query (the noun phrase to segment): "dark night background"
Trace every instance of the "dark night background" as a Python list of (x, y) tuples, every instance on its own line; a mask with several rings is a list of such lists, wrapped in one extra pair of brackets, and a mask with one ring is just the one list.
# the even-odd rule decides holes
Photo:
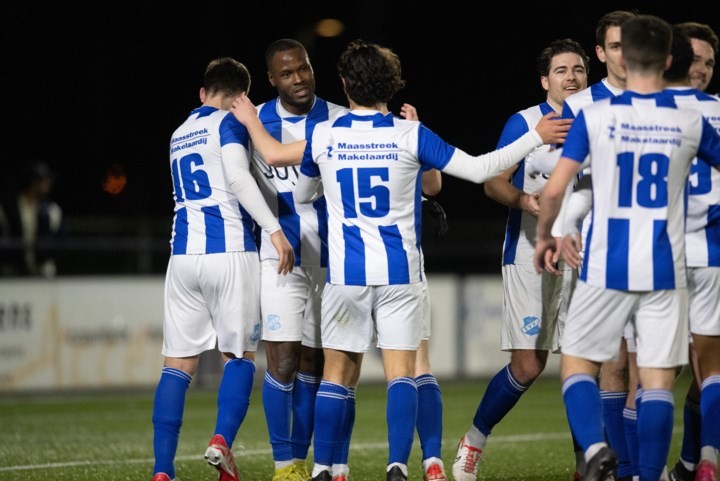
[[(397, 113), (402, 102), (415, 104), (424, 123), (451, 143), (475, 155), (493, 150), (506, 119), (513, 113), (545, 99), (534, 67), (536, 54), (552, 39), (570, 37), (582, 43), (591, 59), (590, 84), (602, 79), (605, 70), (594, 54), (594, 26), (600, 15), (615, 9), (630, 9), (663, 17), (670, 22), (700, 21), (720, 33), (720, 3), (690, 2), (661, 6), (656, 2), (544, 2), (528, 9), (514, 3), (496, 4), (465, 2), (392, 2), (237, 2), (99, 2), (84, 4), (69, 2), (25, 2), (3, 7), (2, 87), (5, 110), (2, 186), (5, 193), (13, 189), (21, 163), (32, 157), (44, 157), (57, 174), (54, 197), (64, 210), (69, 242), (58, 260), (59, 274), (163, 273), (166, 267), (173, 203), (167, 151), (170, 134), (199, 103), (198, 92), (206, 63), (215, 57), (231, 56), (246, 64), (254, 78), (249, 97), (257, 104), (277, 95), (265, 77), (264, 48), (278, 37), (292, 37), (306, 43), (315, 72), (319, 97), (346, 105), (334, 67), (346, 43), (358, 37), (392, 47), (400, 56), (407, 85), (389, 106)], [(449, 214), (450, 232), (444, 240), (426, 247), (428, 272), (499, 272), (506, 208), (485, 197), (481, 186), (445, 176), (443, 191), (436, 198)], [(322, 18), (338, 18), (346, 29), (336, 38), (315, 37), (314, 24)], [(120, 194), (111, 195), (102, 188), (109, 173), (125, 173), (128, 182)], [(720, 75), (717, 71), (708, 92), (720, 92)]]

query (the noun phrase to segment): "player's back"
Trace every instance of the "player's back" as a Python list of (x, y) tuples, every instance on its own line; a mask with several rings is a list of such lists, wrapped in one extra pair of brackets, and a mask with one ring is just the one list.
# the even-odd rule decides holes
[[(327, 224), (325, 202), (322, 197), (311, 204), (303, 204), (295, 202), (293, 193), (299, 174), (299, 166), (275, 167), (266, 163), (257, 149), (253, 149), (252, 157), (255, 176), (268, 205), (278, 218), (283, 230), (295, 252), (296, 265), (327, 265), (327, 255), (326, 240), (319, 235), (326, 232)], [(321, 122), (334, 119), (348, 111), (348, 109), (316, 97), (314, 105), (307, 115), (297, 116), (284, 109), (278, 98), (257, 106), (258, 116), (269, 134), (283, 144), (309, 139), (316, 125)], [(263, 231), (261, 239), (260, 259), (277, 259), (277, 252), (270, 242), (269, 235)]]
[[(671, 96), (663, 93), (644, 95), (626, 92), (620, 96), (585, 107), (575, 121), (564, 147), (563, 155), (581, 162), (589, 152), (592, 171), (593, 194), (592, 221), (586, 242), (585, 257), (581, 278), (593, 286), (624, 290), (645, 291), (685, 287), (684, 192), (690, 165), (702, 141), (706, 141), (702, 115), (691, 109), (678, 109)], [(714, 162), (720, 159), (720, 152), (715, 152)]]
[[(696, 158), (691, 163), (688, 187), (688, 200), (686, 226), (686, 250), (688, 266), (697, 267), (720, 266), (720, 237), (717, 233), (720, 228), (720, 171), (703, 162)], [(713, 127), (720, 131), (720, 102), (717, 97), (702, 92), (693, 88), (686, 88), (676, 89), (672, 88), (667, 91), (673, 95), (678, 106), (682, 108), (692, 108), (700, 111)]]
[(422, 281), (420, 253), (421, 205), (422, 200), (421, 173), (418, 157), (418, 122), (407, 121), (373, 111), (353, 111), (333, 121), (318, 125), (313, 135), (310, 155), (321, 173), (328, 211), (328, 243), (330, 251), (328, 278), (330, 283), (354, 285), (380, 285), (414, 283)]
[(241, 205), (229, 185), (223, 167), (223, 149), (234, 149), (233, 154), (248, 157), (248, 131), (229, 113), (206, 105), (192, 111), (188, 118), (172, 135), (170, 145), (170, 162), (174, 191), (175, 206), (171, 245), (173, 255), (186, 254), (205, 254), (225, 252), (257, 250), (253, 232), (253, 220)]

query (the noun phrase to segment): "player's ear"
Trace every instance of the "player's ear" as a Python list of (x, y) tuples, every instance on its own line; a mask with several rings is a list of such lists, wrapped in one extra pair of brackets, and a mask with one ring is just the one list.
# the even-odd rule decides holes
[(546, 92), (549, 91), (549, 81), (547, 76), (541, 76), (540, 79), (541, 85), (542, 87)]
[(199, 97), (202, 103), (204, 103), (206, 99), (206, 93), (204, 87), (201, 87), (199, 93)]
[(267, 71), (268, 79), (268, 80), (271, 85), (271, 86), (276, 87), (275, 82), (272, 75), (270, 71)]

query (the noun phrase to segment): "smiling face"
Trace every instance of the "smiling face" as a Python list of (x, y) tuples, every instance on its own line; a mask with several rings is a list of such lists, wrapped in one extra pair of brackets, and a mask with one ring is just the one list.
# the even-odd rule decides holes
[(314, 101), (315, 84), (314, 73), (308, 57), (306, 51), (300, 48), (293, 49), (276, 52), (269, 63), (268, 72), (268, 78), (270, 82), (277, 90), (283, 107), (295, 115), (304, 115), (311, 109)]
[(694, 55), (693, 62), (689, 70), (690, 81), (692, 86), (702, 91), (706, 90), (713, 76), (715, 61), (715, 54), (711, 44), (706, 41), (696, 38), (690, 38)]
[(562, 110), (562, 106), (565, 100), (568, 96), (586, 88), (587, 86), (587, 71), (582, 57), (575, 53), (569, 52), (565, 52), (554, 56), (551, 60), (547, 76), (541, 76), (541, 82), (542, 86), (547, 92), (547, 101), (558, 112)]

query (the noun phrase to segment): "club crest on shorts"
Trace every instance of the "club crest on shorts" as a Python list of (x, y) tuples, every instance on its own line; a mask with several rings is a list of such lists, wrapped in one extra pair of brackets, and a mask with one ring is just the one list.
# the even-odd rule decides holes
[(275, 314), (271, 314), (267, 316), (265, 328), (266, 327), (268, 330), (273, 331), (281, 329), (280, 316)]
[(534, 336), (540, 334), (540, 318), (533, 316), (528, 316), (523, 319), (523, 325), (522, 329), (523, 333), (529, 336)]
[(258, 343), (261, 337), (262, 327), (260, 323), (258, 321), (253, 327), (253, 331), (250, 337), (250, 341), (254, 344)]

